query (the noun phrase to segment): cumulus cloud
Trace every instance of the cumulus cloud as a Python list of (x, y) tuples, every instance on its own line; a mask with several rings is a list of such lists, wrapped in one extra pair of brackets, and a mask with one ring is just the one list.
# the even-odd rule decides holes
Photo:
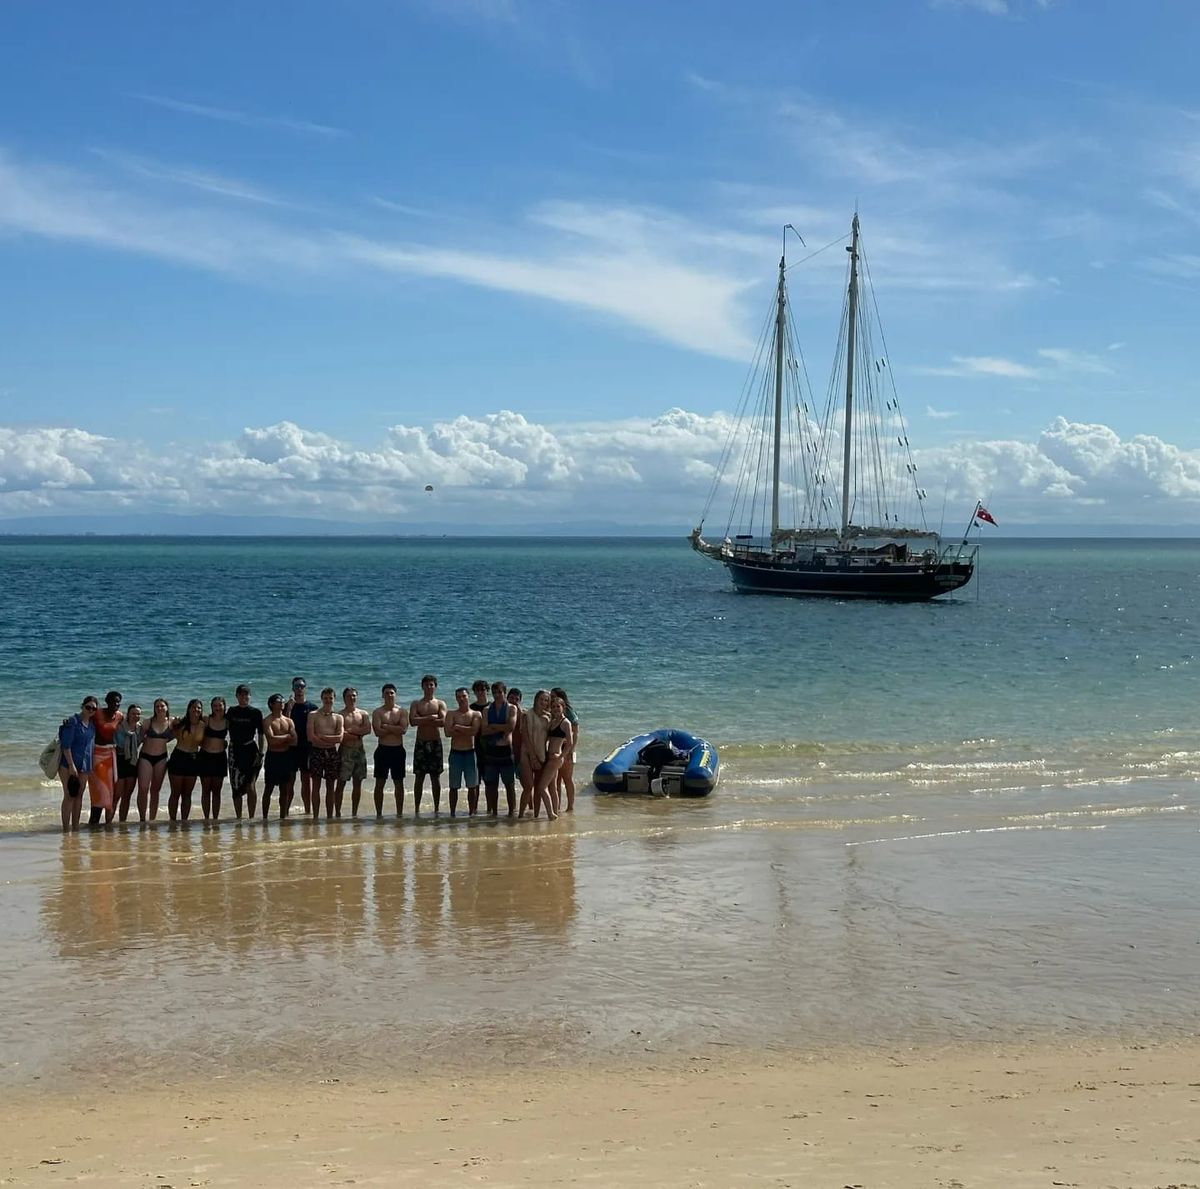
[[(72, 428), (0, 428), (0, 517), (58, 513), (147, 512), (268, 514), (392, 524), (401, 533), (407, 525), (433, 522), (461, 525), (465, 531), (534, 522), (688, 525), (696, 519), (711, 488), (734, 422), (724, 413), (702, 414), (674, 407), (653, 418), (545, 425), (511, 411), (445, 420), (429, 426), (396, 425), (368, 448), (287, 421), (247, 428), (234, 439), (214, 443), (120, 442)], [(964, 441), (914, 453), (924, 483), (931, 491), (945, 488), (950, 509), (984, 496), (992, 510), (1005, 509), (1004, 523), (1168, 524), (1193, 522), (1200, 502), (1200, 454), (1146, 434), (1124, 439), (1109, 427), (1055, 417), (1036, 440)]]

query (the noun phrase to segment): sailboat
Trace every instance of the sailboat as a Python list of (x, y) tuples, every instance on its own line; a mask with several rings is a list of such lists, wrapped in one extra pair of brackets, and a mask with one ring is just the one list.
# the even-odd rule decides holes
[[(921, 601), (962, 588), (973, 574), (978, 548), (963, 541), (944, 546), (940, 534), (928, 528), (925, 515), (926, 492), (920, 483), (887, 357), (856, 212), (850, 234), (848, 272), (838, 345), (822, 417), (817, 421), (792, 317), (787, 284), (786, 237), (772, 309), (760, 336), (755, 360), (721, 457), (701, 520), (688, 539), (696, 551), (725, 565), (737, 589), (748, 593)], [(728, 514), (722, 540), (709, 542), (703, 535), (706, 517), (727, 502)]]

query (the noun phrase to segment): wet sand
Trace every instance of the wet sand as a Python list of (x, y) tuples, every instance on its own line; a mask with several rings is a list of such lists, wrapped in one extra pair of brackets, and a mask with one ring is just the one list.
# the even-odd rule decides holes
[(3, 1183), (184, 1186), (421, 1185), (811, 1186), (924, 1189), (934, 1186), (1128, 1186), (1191, 1189), (1200, 1182), (1200, 1044), (1146, 1048), (1122, 1046), (986, 1048), (808, 1057), (791, 1054), (682, 1055), (666, 1065), (510, 1072), (473, 1078), (222, 1080), (137, 1091), (112, 1086), (84, 1095), (22, 1093), (6, 1105), (6, 1151), (0, 1162)]
[(67, 837), (35, 829), (1, 836), (0, 935), (9, 964), (0, 986), (0, 1078), (6, 1138), (0, 1173), (16, 1185), (88, 1180), (95, 1184), (517, 1184), (938, 1186), (1015, 1185), (1200, 1186), (1195, 986), (1200, 985), (1200, 906), (1193, 892), (1198, 820), (1191, 784), (1149, 781), (1142, 784), (900, 797), (884, 790), (801, 799), (789, 788), (733, 783), (705, 802), (581, 799), (577, 814), (554, 823), (426, 820), (127, 827)]

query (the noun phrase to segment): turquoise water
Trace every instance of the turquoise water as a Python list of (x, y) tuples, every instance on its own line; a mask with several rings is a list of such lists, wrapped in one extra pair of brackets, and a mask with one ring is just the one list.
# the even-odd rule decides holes
[(678, 540), (380, 539), (8, 539), (0, 541), (4, 617), (0, 627), (0, 804), (14, 811), (47, 802), (32, 765), (37, 749), (85, 693), (122, 689), (127, 703), (166, 695), (175, 707), (251, 682), (257, 704), (303, 672), (311, 689), (355, 683), (369, 707), (385, 679), (397, 682), (403, 698), (416, 696), (421, 672), (435, 671), (447, 698), (456, 684), (500, 677), (529, 691), (552, 684), (566, 685), (584, 721), (583, 757), (590, 761), (642, 727), (675, 723), (711, 737), (745, 779), (818, 784), (899, 780), (922, 787), (1154, 775), (1189, 777), (1200, 765), (1200, 665), (1196, 597), (1200, 541), (999, 541), (984, 546), (978, 580), (955, 598), (914, 605), (769, 599), (735, 594), (722, 568), (698, 557)]
[[(1200, 912), (1194, 894), (1200, 757), (1196, 542), (1012, 542), (987, 547), (979, 585), (933, 605), (839, 604), (735, 595), (723, 571), (674, 541), (374, 540), (100, 540), (0, 542), (0, 927), (11, 976), (0, 985), (0, 1083), (81, 1085), (120, 1055), (120, 1077), (267, 1071), (344, 1078), (379, 1068), (702, 1051), (707, 1046), (899, 1045), (1062, 1036), (1175, 1037), (1194, 1034)], [(706, 734), (722, 748), (722, 784), (699, 800), (587, 796), (555, 823), (437, 817), (371, 820), (200, 823), (57, 834), (58, 791), (33, 770), (38, 747), (82, 695), (119, 687), (127, 699), (210, 697), (248, 679), (259, 702), (302, 672), (311, 686), (357, 684), (368, 706), (385, 679), (412, 696), (426, 668), (449, 690), (478, 676), (569, 688), (583, 721), (581, 769), (644, 725), (678, 724)], [(136, 1011), (80, 1011), (92, 1002), (138, 1005)]]

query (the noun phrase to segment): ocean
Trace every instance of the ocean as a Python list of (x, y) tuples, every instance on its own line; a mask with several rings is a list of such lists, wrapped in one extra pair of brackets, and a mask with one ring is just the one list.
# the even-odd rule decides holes
[[(118, 1050), (128, 1070), (165, 1068), (181, 1057), (212, 1073), (249, 1061), (302, 1070), (688, 1048), (700, 1044), (900, 1044), (1052, 1035), (1191, 1035), (1190, 989), (1200, 977), (1200, 909), (1194, 897), (1200, 763), (1199, 541), (1001, 540), (985, 544), (976, 580), (953, 598), (913, 605), (786, 600), (734, 594), (725, 572), (675, 540), (86, 538), (0, 539), (0, 930), (15, 974), (0, 986), (0, 1081), (70, 1075)], [(411, 821), (124, 827), (62, 839), (56, 831), (59, 794), (33, 766), (40, 747), (85, 694), (121, 689), (126, 703), (168, 696), (174, 708), (250, 682), (256, 705), (303, 673), (311, 690), (355, 684), (369, 709), (385, 680), (413, 699), (423, 671), (437, 673), (443, 696), (479, 677), (534, 689), (565, 685), (581, 718), (580, 774), (627, 737), (651, 726), (679, 726), (711, 739), (722, 752), (722, 785), (700, 802), (581, 795), (576, 814), (557, 823)], [(95, 997), (138, 1005), (137, 1016), (72, 1011)], [(36, 1027), (50, 1009), (57, 1029)]]

